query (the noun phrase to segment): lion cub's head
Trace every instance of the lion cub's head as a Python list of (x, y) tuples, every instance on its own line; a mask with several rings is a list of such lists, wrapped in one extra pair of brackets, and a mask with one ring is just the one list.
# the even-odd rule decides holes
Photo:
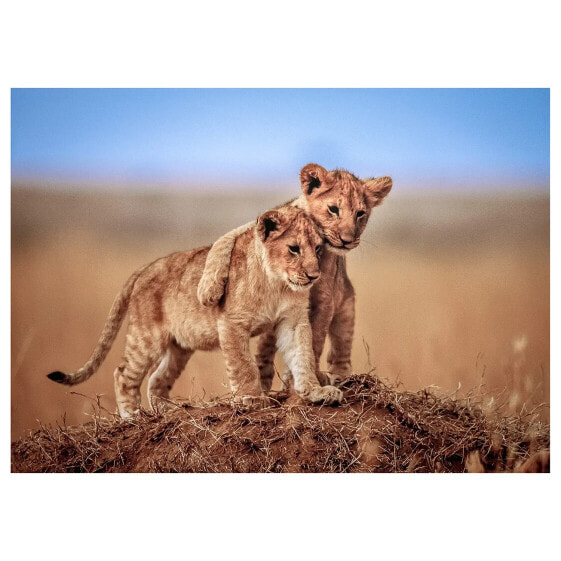
[(318, 223), (323, 233), (324, 238), (334, 252), (343, 254), (359, 245), (361, 235), (368, 221), (372, 208), (379, 205), (391, 190), (392, 186), (392, 179), (388, 176), (363, 180), (344, 170), (337, 170), (328, 171), (318, 164), (311, 163), (301, 168), (300, 177), (303, 192), (306, 198), (308, 210), (314, 217)]
[(318, 259), (321, 252), (323, 240), (317, 225), (312, 217), (304, 211), (295, 207), (283, 207), (263, 213), (258, 219), (256, 230), (259, 238), (263, 245), (266, 267), (269, 274), (283, 279), (292, 290), (305, 290), (310, 288), (320, 275), (319, 263)]

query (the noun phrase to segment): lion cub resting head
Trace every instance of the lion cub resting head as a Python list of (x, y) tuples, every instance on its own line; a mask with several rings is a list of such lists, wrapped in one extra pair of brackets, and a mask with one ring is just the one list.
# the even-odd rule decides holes
[(380, 205), (391, 190), (393, 183), (391, 177), (387, 176), (365, 179), (361, 179), (346, 170), (338, 169), (328, 171), (318, 164), (310, 163), (303, 167), (300, 172), (302, 195), (292, 203), (308, 211), (318, 223), (330, 250), (339, 255), (344, 255), (359, 245), (361, 236), (368, 222), (372, 209)]
[[(393, 183), (391, 177), (387, 176), (362, 180), (350, 172), (340, 169), (329, 171), (317, 164), (309, 163), (300, 170), (300, 178), (302, 193), (299, 197), (277, 208), (283, 208), (290, 205), (303, 209), (313, 216), (320, 229), (327, 249), (333, 254), (344, 256), (359, 245), (361, 236), (367, 225), (372, 209), (380, 205), (391, 190)], [(220, 238), (212, 247), (208, 255), (206, 267), (201, 277), (198, 289), (198, 300), (205, 306), (214, 306), (221, 298), (230, 273), (230, 257), (235, 238), (255, 223), (251, 222), (233, 230)]]
[(140, 405), (140, 388), (145, 375), (150, 374), (148, 392), (150, 405), (169, 398), (169, 391), (195, 350), (210, 350), (220, 346), (225, 358), (230, 385), (236, 401), (251, 405), (264, 400), (257, 366), (250, 352), (249, 341), (251, 336), (272, 329), (276, 332), (277, 344), (294, 376), (296, 392), (307, 401), (330, 404), (342, 400), (342, 391), (332, 386), (320, 386), (316, 376), (311, 330), (308, 315), (309, 289), (320, 276), (318, 256), (321, 251), (322, 240), (315, 221), (303, 210), (293, 207), (283, 207), (265, 213), (259, 217), (256, 224), (237, 238), (232, 253), (228, 287), (220, 305), (212, 308), (201, 305), (197, 298), (197, 287), (204, 268), (209, 247), (176, 253), (160, 259), (134, 273), (115, 300), (97, 345), (89, 361), (75, 373), (52, 372), (48, 378), (60, 383), (72, 385), (86, 380), (97, 371), (113, 343), (127, 310), (129, 314), (129, 325), (123, 361), (114, 373), (116, 397), (120, 416), (127, 417), (138, 412)]

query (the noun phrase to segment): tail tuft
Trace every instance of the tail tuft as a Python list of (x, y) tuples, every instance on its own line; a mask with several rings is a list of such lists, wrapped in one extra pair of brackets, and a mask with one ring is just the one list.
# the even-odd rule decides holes
[(47, 377), (55, 382), (60, 383), (65, 383), (67, 378), (66, 374), (60, 371), (55, 371), (48, 374)]

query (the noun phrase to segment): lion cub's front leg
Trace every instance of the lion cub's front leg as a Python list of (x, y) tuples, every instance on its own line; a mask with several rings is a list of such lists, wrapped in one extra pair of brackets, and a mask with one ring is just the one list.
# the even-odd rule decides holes
[(258, 341), (256, 359), (260, 374), (261, 385), (264, 392), (269, 392), (272, 386), (275, 372), (274, 361), (276, 350), (276, 337), (274, 331), (268, 331), (258, 337)]
[(228, 377), (235, 402), (252, 407), (261, 407), (269, 405), (270, 401), (262, 392), (258, 368), (251, 354), (249, 345), (250, 337), (250, 331), (248, 326), (226, 319), (220, 319), (218, 323), (219, 343), (225, 359)]
[(255, 225), (255, 222), (250, 222), (231, 231), (219, 238), (213, 245), (207, 256), (205, 267), (198, 285), (197, 294), (197, 298), (202, 305), (210, 307), (215, 306), (224, 295), (225, 285), (228, 279), (232, 251), (234, 247), (237, 237), (251, 227)]
[(321, 386), (316, 375), (316, 362), (312, 345), (312, 331), (307, 317), (298, 322), (282, 321), (277, 328), (277, 344), (294, 379), (294, 388), (297, 394), (307, 401), (314, 403), (323, 403), (328, 405), (341, 402), (343, 395), (340, 389), (330, 385)]

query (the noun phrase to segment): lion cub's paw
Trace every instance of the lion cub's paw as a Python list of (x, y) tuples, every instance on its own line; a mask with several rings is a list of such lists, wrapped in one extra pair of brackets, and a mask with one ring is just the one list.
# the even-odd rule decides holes
[(326, 385), (335, 386), (339, 386), (344, 380), (347, 376), (343, 374), (333, 373), (326, 371), (319, 371), (315, 373), (321, 386), (328, 386)]
[(178, 408), (179, 406), (169, 399), (165, 398), (157, 397), (153, 396), (149, 401), (151, 409), (154, 414), (161, 415)]
[(307, 400), (313, 403), (322, 403), (326, 405), (331, 405), (337, 403), (341, 403), (343, 396), (342, 391), (333, 386), (327, 385), (325, 386), (321, 386), (313, 387), (307, 396)]
[(288, 391), (294, 384), (294, 378), (292, 373), (287, 369), (283, 374), (282, 376), (281, 391)]
[(242, 396), (241, 399), (237, 400), (243, 407), (249, 410), (256, 410), (263, 409), (269, 407), (273, 405), (273, 400), (269, 397), (265, 395), (261, 395), (259, 396)]
[(204, 274), (199, 283), (197, 293), (198, 300), (203, 306), (210, 307), (214, 306), (217, 304), (224, 294), (224, 288), (226, 279), (217, 279), (206, 277)]
[(330, 382), (330, 385), (339, 386), (343, 383), (349, 375), (349, 374), (334, 373), (330, 373), (328, 374)]
[(138, 408), (131, 411), (130, 410), (126, 410), (118, 411), (117, 413), (121, 421), (127, 422), (128, 421), (133, 420), (138, 417), (140, 416), (140, 408), (139, 410)]
[(317, 377), (321, 386), (339, 386), (351, 375), (346, 373), (333, 372), (329, 372), (320, 370), (319, 372), (316, 372)]

